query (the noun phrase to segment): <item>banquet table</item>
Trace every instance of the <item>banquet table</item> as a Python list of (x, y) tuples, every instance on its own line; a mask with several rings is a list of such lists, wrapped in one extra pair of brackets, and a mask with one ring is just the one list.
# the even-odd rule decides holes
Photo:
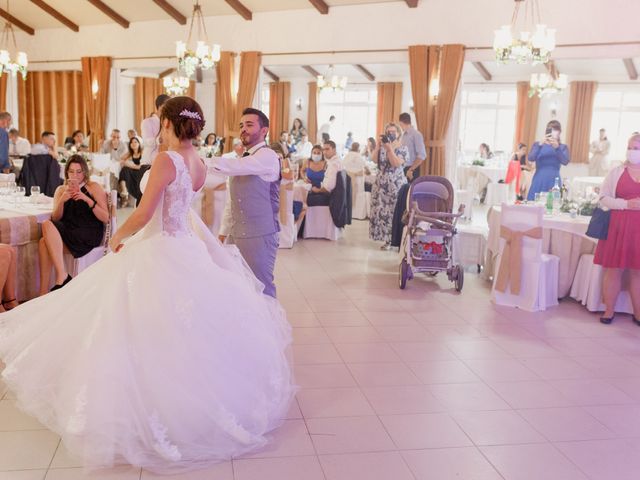
[(0, 243), (11, 245), (16, 249), (17, 257), (17, 299), (22, 302), (37, 296), (39, 283), (38, 256), (38, 242), (41, 237), (41, 223), (50, 218), (53, 206), (51, 200), (41, 196), (42, 203), (37, 204), (27, 203), (17, 205), (11, 202), (0, 201)]
[(478, 165), (459, 165), (457, 170), (458, 182), (462, 189), (467, 189), (472, 179), (477, 179), (477, 194), (489, 183), (496, 183), (505, 178), (506, 171), (506, 167), (502, 167), (489, 165), (482, 166)]
[[(573, 218), (568, 214), (563, 213), (556, 215), (545, 215), (543, 221), (543, 252), (560, 257), (558, 296), (562, 298), (566, 297), (570, 292), (580, 258), (584, 254), (594, 253), (597, 241), (585, 235), (591, 217), (579, 216)], [(495, 263), (499, 252), (500, 238), (500, 225), (501, 207), (492, 207), (488, 213), (488, 219), (489, 231), (487, 243), (487, 252), (485, 257), (484, 272), (485, 277), (493, 276)]]
[(599, 189), (603, 182), (605, 177), (575, 177), (570, 181), (569, 192), (572, 198), (576, 198), (580, 196), (584, 196), (588, 188), (591, 188), (592, 190)]

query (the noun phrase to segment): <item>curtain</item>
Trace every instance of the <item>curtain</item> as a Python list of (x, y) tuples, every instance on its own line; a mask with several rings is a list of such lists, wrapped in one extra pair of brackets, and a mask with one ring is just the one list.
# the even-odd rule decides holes
[[(436, 78), (438, 66), (439, 54), (439, 48), (435, 46), (416, 45), (418, 46), (409, 46), (409, 58), (412, 94), (414, 105), (414, 111), (416, 119), (416, 128), (422, 133), (427, 146), (433, 135), (433, 126), (435, 110), (435, 104), (433, 96), (430, 92), (432, 85), (432, 80)], [(420, 168), (420, 176), (432, 171), (430, 167), (431, 160), (428, 153), (427, 161), (422, 164)]]
[(591, 127), (594, 100), (597, 87), (597, 82), (571, 82), (570, 87), (570, 94), (567, 136), (566, 142), (569, 148), (571, 161), (575, 163), (588, 163), (589, 159), (589, 139)]
[[(99, 150), (105, 138), (105, 130), (107, 122), (109, 91), (109, 87), (111, 72), (111, 66), (112, 62), (111, 57), (81, 57), (83, 75), (82, 76), (82, 87), (90, 134), (90, 150), (95, 152)], [(94, 92), (94, 87), (98, 90)]]
[[(5, 75), (0, 76), (0, 111), (6, 111), (7, 105), (7, 90), (8, 74), (3, 74)], [(19, 76), (18, 81), (23, 80)]]
[(224, 131), (224, 111), (223, 100), (221, 94), (221, 89), (219, 83), (216, 83), (215, 90), (215, 115), (214, 132), (218, 135), (222, 135)]
[(83, 95), (82, 73), (75, 71), (58, 71), (54, 72), (30, 71), (25, 81), (18, 81), (18, 94), (19, 128), (21, 135), (26, 138), (32, 143), (40, 142), (41, 133), (46, 130), (54, 132), (57, 136), (59, 145), (75, 130), (87, 131), (88, 124)]
[[(232, 127), (233, 113), (235, 108), (234, 101), (235, 97), (234, 92), (235, 68), (235, 63), (234, 58), (236, 54), (232, 52), (222, 51), (220, 59), (216, 66), (217, 79), (216, 106), (216, 132), (218, 136), (228, 137), (227, 136)], [(225, 141), (225, 147), (229, 148), (227, 145), (232, 142)], [(222, 128), (217, 127), (221, 124)]]
[(445, 176), (446, 171), (445, 158), (445, 141), (456, 98), (462, 71), (465, 53), (463, 45), (444, 45), (441, 50), (439, 72), (439, 92), (435, 110), (432, 139), (426, 144), (430, 147), (429, 175)]
[(382, 133), (385, 125), (390, 122), (397, 122), (401, 112), (402, 92), (402, 82), (377, 82), (377, 114), (376, 133)]
[(536, 131), (539, 111), (540, 97), (536, 95), (529, 97), (529, 82), (517, 82), (517, 101), (516, 124), (514, 143), (514, 152), (518, 143), (522, 143), (526, 144), (529, 151), (536, 139)]
[(318, 125), (317, 116), (318, 92), (317, 81), (308, 82), (308, 108), (307, 131), (309, 137), (309, 141), (314, 145), (318, 141), (317, 137)]
[(280, 132), (289, 130), (288, 126), (289, 122), (290, 82), (272, 82), (270, 85), (269, 109), (270, 125), (270, 141), (278, 141)]
[(144, 77), (135, 77), (135, 123), (137, 131), (140, 133), (139, 129), (142, 121), (156, 111), (155, 100), (158, 96), (164, 92), (161, 79)]

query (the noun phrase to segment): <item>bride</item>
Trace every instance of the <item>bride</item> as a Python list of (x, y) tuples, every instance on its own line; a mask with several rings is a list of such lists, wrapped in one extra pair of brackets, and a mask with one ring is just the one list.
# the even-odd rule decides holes
[(198, 219), (189, 214), (191, 201), (204, 182), (207, 170), (191, 144), (205, 124), (200, 106), (188, 96), (169, 99), (161, 111), (161, 137), (170, 150), (156, 156), (142, 202), (111, 240), (112, 253), (93, 265), (62, 289), (31, 301), (0, 316), (0, 358), (5, 364), (2, 379), (15, 394), (19, 406), (62, 437), (66, 447), (92, 469), (127, 463), (163, 474), (201, 468), (248, 452), (267, 444), (266, 434), (282, 422), (295, 392), (287, 352), (290, 341), (290, 328), (278, 301), (262, 294), (262, 287), (235, 250), (222, 246)]

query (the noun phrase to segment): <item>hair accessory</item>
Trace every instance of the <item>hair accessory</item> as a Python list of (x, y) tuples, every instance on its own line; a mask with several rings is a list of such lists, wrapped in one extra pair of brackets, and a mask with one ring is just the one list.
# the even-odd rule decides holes
[(183, 117), (187, 117), (193, 119), (199, 120), (201, 121), (202, 119), (198, 112), (191, 111), (186, 109), (185, 109), (180, 112), (179, 116)]

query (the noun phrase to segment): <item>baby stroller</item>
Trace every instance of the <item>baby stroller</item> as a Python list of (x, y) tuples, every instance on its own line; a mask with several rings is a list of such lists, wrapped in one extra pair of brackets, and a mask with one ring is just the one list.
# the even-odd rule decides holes
[(456, 223), (463, 214), (465, 205), (460, 205), (458, 212), (452, 214), (454, 197), (452, 184), (445, 177), (431, 176), (421, 176), (410, 185), (407, 200), (407, 209), (402, 220), (405, 225), (401, 247), (403, 254), (399, 269), (399, 289), (405, 289), (408, 280), (412, 279), (414, 272), (423, 272), (433, 276), (440, 272), (446, 271), (449, 280), (453, 281), (458, 292), (462, 290), (464, 279), (464, 272), (461, 265), (453, 265), (452, 254), (453, 238), (456, 233)]

